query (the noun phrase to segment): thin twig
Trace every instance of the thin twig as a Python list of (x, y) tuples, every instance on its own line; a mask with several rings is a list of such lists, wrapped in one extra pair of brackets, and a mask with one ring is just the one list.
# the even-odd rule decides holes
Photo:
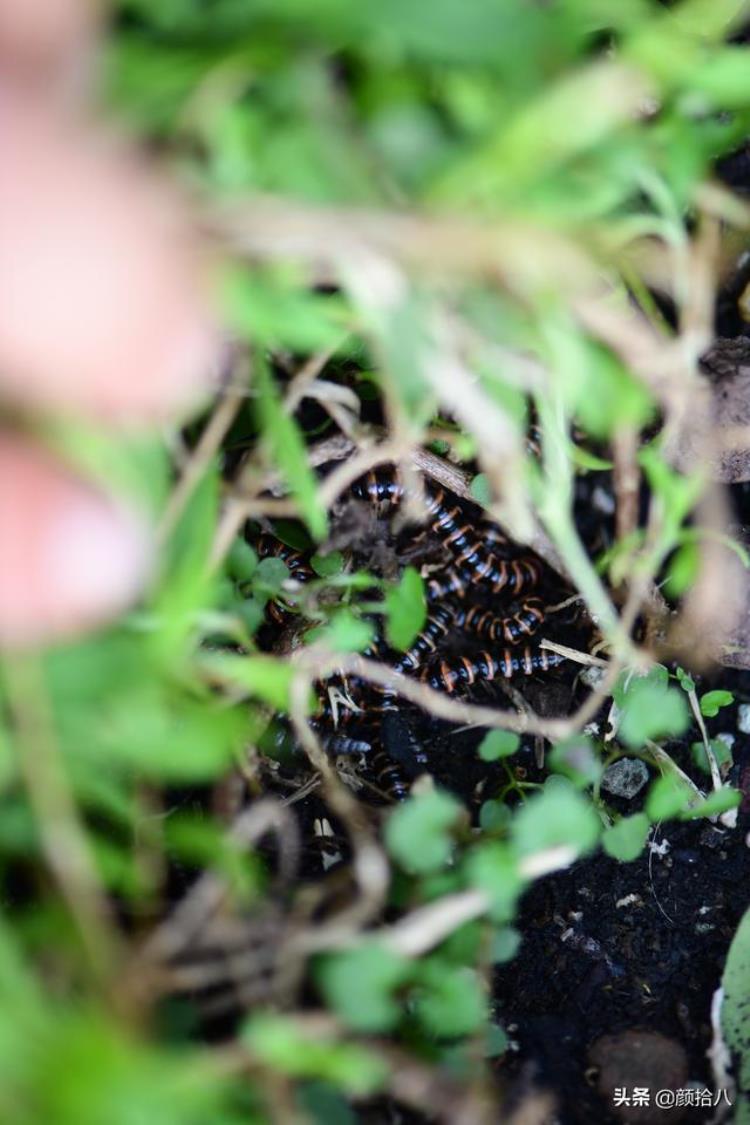
[(193, 492), (230, 428), (245, 398), (248, 373), (246, 366), (242, 373), (243, 379), (239, 378), (239, 372), (234, 373), (231, 381), (218, 401), (196, 447), (192, 452), (183, 468), (181, 475), (169, 498), (158, 527), (158, 539), (161, 544), (167, 539), (179, 520)]
[(624, 423), (616, 430), (612, 440), (612, 448), (614, 465), (613, 480), (616, 502), (616, 535), (620, 543), (626, 542), (636, 530), (638, 522), (638, 509), (640, 474), (637, 461), (638, 435), (634, 426)]
[(389, 867), (384, 855), (376, 841), (359, 804), (340, 782), (329, 760), (307, 720), (306, 713), (310, 681), (303, 671), (293, 678), (290, 690), (290, 717), (297, 739), (321, 778), (325, 799), (334, 814), (340, 818), (349, 833), (353, 851), (352, 871), (360, 890), (359, 899), (310, 933), (300, 936), (299, 943), (307, 950), (326, 947), (338, 934), (347, 935), (359, 929), (377, 915), (384, 904), (389, 882)]
[(292, 414), (308, 392), (310, 385), (316, 381), (330, 359), (347, 338), (344, 334), (340, 341), (335, 345), (320, 351), (308, 358), (290, 382), (284, 397), (284, 408), (288, 414)]
[(362, 448), (349, 459), (332, 471), (320, 485), (320, 499), (327, 509), (361, 476), (377, 466), (397, 462), (409, 453), (411, 447), (396, 442), (386, 441), (368, 448)]
[(541, 648), (555, 652), (571, 661), (582, 665), (603, 668), (607, 668), (610, 662), (553, 641), (547, 639), (543, 639), (540, 644)]
[(688, 803), (689, 808), (695, 806), (705, 801), (705, 795), (702, 791), (663, 748), (652, 740), (646, 739), (646, 746), (653, 760), (663, 774), (670, 774), (678, 776), (681, 782), (692, 793)]
[(531, 712), (521, 713), (473, 704), (453, 699), (378, 662), (356, 655), (325, 653), (314, 646), (295, 654), (295, 661), (306, 671), (309, 683), (338, 671), (357, 676), (390, 689), (397, 695), (416, 704), (432, 715), (452, 722), (540, 734), (553, 741), (566, 738), (577, 731), (594, 716), (609, 693), (622, 669), (620, 661), (612, 659), (607, 666), (602, 680), (573, 715), (564, 719), (543, 719)]
[[(136, 958), (136, 966), (140, 968), (147, 963), (157, 964), (166, 961), (184, 949), (230, 893), (225, 879), (212, 872), (207, 872), (196, 881), (171, 914), (150, 936)], [(279, 844), (281, 878), (289, 879), (295, 869), (299, 847), (297, 823), (280, 801), (267, 798), (253, 804), (236, 819), (228, 834), (228, 840), (239, 849), (246, 849), (269, 832), (273, 832)]]

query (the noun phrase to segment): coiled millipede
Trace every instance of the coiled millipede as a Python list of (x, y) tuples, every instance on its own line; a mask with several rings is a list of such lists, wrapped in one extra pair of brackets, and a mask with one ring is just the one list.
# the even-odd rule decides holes
[[(365, 654), (389, 665), (395, 672), (415, 679), (444, 694), (455, 695), (478, 684), (549, 672), (566, 659), (554, 651), (530, 644), (547, 620), (545, 601), (534, 592), (542, 581), (543, 567), (539, 559), (513, 545), (499, 527), (479, 513), (473, 519), (466, 503), (429, 481), (425, 488), (427, 548), (440, 551), (444, 561), (426, 565), (425, 586), (427, 616), (423, 628), (406, 652), (393, 652), (379, 635)], [(313, 722), (329, 754), (361, 755), (371, 778), (395, 801), (407, 797), (411, 777), (427, 764), (427, 758), (406, 718), (395, 687), (370, 685), (355, 677), (349, 677), (345, 687), (355, 707), (336, 705), (327, 684), (319, 684), (321, 705)], [(404, 499), (404, 489), (393, 468), (371, 471), (353, 483), (351, 496), (372, 506), (380, 520), (395, 512)], [(314, 577), (307, 555), (262, 534), (256, 546), (261, 557), (277, 556), (287, 564), (292, 578), (302, 585)], [(269, 615), (277, 622), (283, 622), (292, 610), (281, 599), (269, 605)], [(414, 532), (411, 545), (426, 546), (424, 530)], [(480, 652), (471, 647), (479, 641), (484, 645)], [(443, 569), (436, 575), (435, 564)]]
[[(477, 538), (470, 522), (460, 522), (465, 516), (458, 502), (449, 508), (444, 489), (431, 486), (426, 491), (425, 503), (430, 520), (429, 526), (438, 540), (453, 556), (447, 587), (437, 579), (428, 586), (428, 596), (440, 597), (450, 593), (461, 593), (463, 586), (474, 581), (482, 582), (494, 594), (506, 591), (518, 594), (537, 585), (541, 575), (541, 569), (536, 560), (528, 556), (512, 560), (500, 559), (497, 554), (487, 549), (486, 543)], [(403, 487), (392, 471), (373, 471), (352, 485), (353, 495), (374, 505), (381, 516), (400, 504), (404, 495)], [(497, 529), (491, 533), (495, 544), (508, 543), (502, 533)]]

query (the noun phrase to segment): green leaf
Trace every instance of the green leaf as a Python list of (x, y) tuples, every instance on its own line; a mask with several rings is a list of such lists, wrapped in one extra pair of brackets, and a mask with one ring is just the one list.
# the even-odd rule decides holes
[(407, 566), (398, 585), (387, 590), (385, 597), (386, 627), (386, 635), (389, 645), (400, 651), (407, 651), (425, 625), (427, 611), (423, 580), (415, 568)]
[(539, 88), (535, 96), (497, 127), (489, 142), (452, 171), (443, 191), (450, 195), (460, 192), (465, 198), (468, 183), (472, 194), (490, 199), (512, 188), (520, 192), (524, 186), (557, 169), (567, 160), (589, 149), (632, 120), (644, 98), (644, 74), (625, 68), (620, 62), (598, 61), (568, 72)]
[[(457, 965), (474, 964), (481, 955), (483, 947), (483, 937), (481, 925), (477, 920), (460, 926), (451, 933), (443, 942), (440, 948), (440, 957), (444, 960)], [(426, 881), (421, 884), (426, 899), (433, 900), (432, 888), (427, 888)], [(442, 892), (436, 888), (438, 897), (445, 893), (450, 894), (453, 890), (458, 888), (459, 884), (455, 883), (451, 888), (446, 887)]]
[(335, 614), (327, 625), (310, 631), (307, 635), (307, 639), (311, 642), (321, 642), (330, 650), (336, 652), (361, 652), (372, 643), (375, 633), (374, 625), (357, 616), (348, 609), (344, 609)]
[(8, 732), (1, 719), (0, 722), (0, 795), (15, 782), (17, 774), (17, 767), (16, 758), (12, 749)]
[(725, 110), (734, 108), (743, 109), (747, 108), (747, 90), (750, 79), (750, 62), (743, 46), (726, 46), (722, 51), (712, 52), (710, 59), (690, 73), (690, 85), (706, 97), (706, 104), (712, 108)]
[(420, 965), (417, 973), (415, 997), (417, 1017), (430, 1034), (440, 1037), (452, 1037), (470, 1034), (477, 1029), (486, 1017), (486, 1000), (477, 973), (468, 967), (452, 965), (437, 957), (431, 957)]
[(663, 551), (671, 550), (677, 544), (682, 524), (701, 494), (703, 483), (701, 475), (696, 472), (689, 476), (685, 476), (671, 469), (666, 463), (656, 445), (650, 445), (641, 449), (637, 458), (645, 471), (650, 485), (663, 501), (662, 530)]
[(676, 676), (683, 691), (689, 693), (695, 690), (695, 682), (685, 670), (678, 666), (675, 671)]
[(488, 731), (479, 745), (478, 752), (481, 759), (488, 762), (494, 761), (515, 754), (520, 746), (520, 737), (517, 733), (498, 729)]
[(706, 717), (715, 717), (721, 708), (731, 705), (734, 701), (734, 696), (731, 692), (724, 690), (714, 690), (708, 692), (701, 696), (700, 701), (700, 706), (701, 714)]
[(219, 480), (218, 465), (212, 461), (197, 484), (176, 525), (169, 536), (162, 554), (160, 580), (156, 593), (155, 608), (162, 626), (155, 639), (165, 654), (166, 659), (172, 658), (176, 647), (191, 639), (195, 613), (213, 605), (218, 582), (207, 564), (215, 534), (219, 500)]
[(647, 798), (645, 808), (647, 814), (652, 821), (659, 821), (673, 817), (687, 808), (691, 801), (695, 800), (695, 793), (687, 784), (678, 777), (670, 774), (659, 777), (650, 788)]
[[(750, 1090), (750, 909), (743, 916), (729, 948), (721, 982), (724, 998), (721, 1008), (721, 1026), (727, 1047), (739, 1061), (737, 1080), (742, 1091)], [(740, 1100), (740, 1113), (736, 1119), (740, 1125), (746, 1125), (749, 1119), (746, 1098)]]
[(369, 321), (371, 329), (377, 336), (382, 359), (382, 377), (387, 383), (390, 394), (415, 421), (428, 420), (435, 408), (434, 393), (424, 375), (424, 364), (429, 361), (431, 344), (429, 317), (432, 311), (432, 305), (415, 285), (394, 293), (385, 309), (380, 301), (376, 303), (366, 299), (362, 306), (363, 316)]
[(331, 578), (336, 576), (342, 572), (344, 567), (344, 557), (341, 551), (333, 551), (325, 555), (315, 553), (310, 560), (312, 568), (316, 574), (323, 578)]
[(318, 1078), (323, 1079), (357, 1096), (372, 1094), (382, 1085), (387, 1075), (385, 1064), (375, 1055), (359, 1044), (343, 1042), (330, 1035), (322, 1035), (318, 1032), (306, 1033), (293, 1018), (268, 1013), (252, 1016), (241, 1029), (240, 1038), (262, 1062), (280, 1072), (298, 1078)]
[(252, 578), (258, 566), (258, 556), (252, 547), (243, 539), (238, 537), (234, 541), (230, 549), (226, 562), (228, 573), (238, 581), (247, 582)]
[(85, 1003), (67, 1010), (59, 1003), (47, 1006), (45, 1024), (30, 1024), (25, 1013), (17, 1012), (13, 1037), (19, 1049), (15, 1067), (4, 1042), (3, 1058), (4, 1070), (0, 1101), (6, 1120), (52, 1122), (62, 1125), (91, 1125), (105, 1121), (115, 1125), (132, 1125), (136, 1122), (157, 1122), (161, 1125), (194, 1125), (221, 1120), (227, 1101), (222, 1079), (196, 1069), (200, 1059), (196, 1051), (174, 1051), (158, 1044), (147, 1044)]
[(200, 869), (211, 868), (219, 871), (232, 880), (232, 890), (248, 900), (260, 890), (264, 882), (261, 862), (254, 854), (239, 846), (227, 833), (225, 827), (216, 821), (208, 820), (193, 813), (178, 811), (166, 821), (163, 829), (165, 842), (171, 856), (183, 863)]
[(245, 270), (225, 270), (222, 280), (222, 306), (230, 322), (255, 345), (262, 344), (274, 349), (289, 348), (302, 353), (326, 350), (340, 345), (352, 316), (341, 294), (323, 294), (312, 291), (304, 285), (304, 279), (290, 272), (263, 270), (250, 274)]
[(238, 615), (252, 637), (265, 619), (265, 607), (264, 602), (253, 597), (243, 600), (239, 605), (235, 604), (232, 608), (233, 612)]
[(239, 655), (215, 652), (202, 654), (200, 664), (208, 678), (244, 689), (250, 696), (263, 700), (278, 710), (289, 710), (289, 693), (295, 670), (287, 661), (267, 655)]
[(653, 411), (652, 400), (644, 388), (612, 354), (601, 348), (591, 345), (583, 350), (582, 379), (574, 397), (576, 418), (587, 432), (599, 439), (608, 438), (618, 426), (629, 424), (638, 430), (648, 421)]
[(389, 851), (405, 870), (420, 873), (435, 871), (444, 865), (451, 855), (452, 845), (451, 831), (462, 812), (462, 807), (456, 800), (441, 790), (432, 790), (410, 798), (391, 813), (385, 828), (385, 839)]
[(485, 1042), (484, 1057), (491, 1059), (497, 1058), (505, 1054), (510, 1046), (510, 1042), (508, 1036), (503, 1027), (498, 1024), (492, 1023), (488, 1025)]
[(634, 688), (636, 684), (646, 683), (665, 688), (669, 685), (670, 676), (667, 668), (660, 664), (654, 664), (645, 675), (639, 675), (631, 671), (624, 672), (618, 679), (612, 691), (613, 698), (620, 708), (624, 707), (627, 696)]
[(734, 808), (738, 807), (742, 799), (742, 794), (737, 790), (729, 786), (724, 786), (709, 795), (705, 800), (699, 802), (682, 813), (682, 819), (690, 819), (715, 816)]
[(567, 863), (593, 848), (599, 837), (601, 826), (599, 819), (591, 803), (568, 784), (544, 787), (542, 792), (533, 796), (518, 811), (512, 824), (511, 835), (519, 855), (526, 856), (552, 849), (564, 849), (570, 853)]
[(409, 978), (410, 966), (406, 960), (374, 943), (369, 943), (352, 950), (325, 957), (317, 967), (316, 976), (325, 997), (344, 1022), (356, 1030), (370, 1032), (386, 1031), (397, 1023), (401, 1014), (401, 1005), (394, 998), (394, 992)]
[(634, 681), (623, 702), (619, 731), (620, 738), (632, 748), (641, 748), (648, 739), (655, 739), (682, 734), (689, 725), (689, 714), (684, 695), (681, 691), (644, 679)]
[(502, 964), (513, 960), (517, 954), (522, 942), (522, 934), (516, 929), (512, 927), (504, 927), (493, 932), (490, 954), (491, 961), (495, 964)]
[(668, 563), (665, 587), (667, 594), (673, 598), (681, 597), (694, 583), (698, 575), (700, 568), (701, 553), (698, 544), (694, 542), (687, 542), (677, 548)]
[[(710, 740), (710, 746), (712, 750), (721, 775), (724, 777), (733, 764), (733, 756), (731, 748), (723, 738), (715, 738)], [(710, 776), (711, 769), (704, 743), (700, 741), (691, 743), (691, 755), (696, 765), (704, 773)]]
[(315, 1125), (358, 1125), (358, 1120), (353, 1110), (339, 1091), (330, 1083), (318, 1080), (303, 1083), (298, 1092), (298, 1099), (303, 1110)]
[(480, 808), (479, 823), (483, 831), (490, 832), (497, 832), (507, 827), (512, 815), (510, 810), (506, 804), (499, 800), (491, 799), (484, 802)]
[(610, 471), (613, 467), (613, 463), (593, 454), (589, 451), (578, 445), (573, 445), (571, 451), (571, 458), (575, 466), (584, 470), (593, 471)]
[(274, 596), (282, 590), (282, 586), (290, 578), (290, 570), (282, 559), (274, 557), (268, 557), (259, 561), (254, 573), (254, 583), (262, 587), (264, 593)]
[(131, 685), (129, 692), (110, 690), (99, 700), (95, 720), (84, 710), (72, 707), (59, 717), (58, 734), (77, 778), (82, 771), (101, 770), (104, 766), (120, 777), (132, 777), (135, 772), (143, 778), (186, 783), (210, 780), (224, 773), (252, 731), (253, 717), (249, 710), (208, 707), (206, 699), (194, 698), (188, 693), (170, 693), (159, 680), (147, 681)]
[(285, 476), (287, 484), (298, 503), (303, 517), (313, 538), (319, 540), (325, 536), (327, 528), (327, 516), (320, 499), (317, 481), (308, 463), (306, 447), (297, 424), (280, 403), (270, 372), (264, 359), (256, 353), (255, 360), (255, 378), (259, 393), (258, 403), (264, 438), (274, 462)]
[(603, 764), (591, 739), (584, 735), (577, 735), (555, 745), (547, 757), (547, 764), (552, 770), (568, 778), (579, 788), (595, 784), (603, 774)]
[(312, 548), (311, 540), (305, 528), (296, 520), (282, 518), (274, 521), (273, 532), (274, 537), (293, 550), (305, 553)]
[(492, 502), (492, 495), (488, 477), (483, 473), (479, 473), (473, 477), (470, 483), (470, 493), (474, 500), (484, 508), (489, 508)]
[(491, 901), (491, 915), (496, 921), (504, 922), (513, 918), (517, 901), (525, 885), (525, 881), (519, 871), (518, 857), (507, 844), (491, 842), (480, 845), (471, 852), (466, 861), (466, 874), (470, 884), (486, 893)]
[(651, 825), (647, 816), (641, 812), (624, 818), (605, 830), (602, 837), (602, 845), (605, 852), (612, 857), (623, 862), (629, 862), (637, 858), (641, 853), (645, 845)]

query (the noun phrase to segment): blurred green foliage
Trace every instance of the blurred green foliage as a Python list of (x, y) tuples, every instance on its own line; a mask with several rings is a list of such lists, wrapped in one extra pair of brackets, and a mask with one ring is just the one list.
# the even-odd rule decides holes
[[(498, 500), (497, 457), (521, 445), (532, 403), (541, 424), (542, 463), (522, 457), (505, 514), (521, 529), (540, 519), (606, 633), (617, 632), (603, 582), (577, 537), (572, 511), (575, 473), (607, 471), (611, 461), (598, 447), (624, 425), (639, 431), (660, 418), (654, 394), (614, 351), (587, 336), (567, 301), (590, 266), (611, 285), (615, 311), (634, 294), (647, 306), (647, 286), (620, 251), (640, 235), (685, 252), (699, 187), (716, 159), (746, 136), (750, 119), (750, 60), (744, 47), (728, 40), (747, 7), (727, 0), (619, 0), (383, 0), (377, 5), (334, 0), (123, 0), (113, 5), (104, 48), (101, 101), (185, 181), (209, 216), (238, 203), (250, 214), (272, 199), (312, 222), (324, 215), (341, 235), (337, 278), (317, 273), (320, 239), (313, 254), (225, 254), (217, 287), (227, 328), (250, 347), (251, 393), (226, 444), (254, 452), (253, 468), (279, 473), (312, 540), (324, 541), (329, 519), (306, 454), (309, 432), (286, 407), (272, 358), (326, 353), (347, 372), (362, 404), (382, 402), (387, 422), (417, 443), (437, 420), (465, 459), (480, 459), (472, 494), (488, 508)], [(371, 576), (347, 573), (340, 553), (317, 554), (309, 601), (288, 591), (289, 568), (279, 559), (262, 559), (238, 536), (220, 566), (211, 561), (222, 512), (222, 464), (213, 457), (165, 543), (152, 590), (137, 611), (104, 633), (0, 668), (0, 867), (6, 887), (0, 931), (0, 1118), (16, 1125), (120, 1125), (265, 1122), (281, 1087), (312, 1120), (350, 1125), (349, 1101), (388, 1088), (389, 1066), (367, 1036), (389, 1032), (399, 1046), (446, 1065), (456, 1041), (477, 1035), (488, 1057), (503, 1051), (507, 1040), (488, 1010), (479, 956), (500, 963), (514, 957), (520, 938), (508, 925), (530, 879), (601, 846), (625, 862), (641, 854), (651, 823), (671, 816), (716, 815), (740, 799), (726, 788), (701, 803), (676, 773), (654, 780), (643, 812), (621, 818), (583, 793), (601, 780), (600, 746), (580, 737), (555, 745), (548, 762), (555, 775), (540, 789), (513, 772), (519, 737), (493, 730), (479, 746), (490, 777), (477, 831), (456, 799), (439, 790), (421, 792), (389, 815), (384, 836), (393, 867), (392, 910), (471, 902), (478, 915), (414, 958), (375, 940), (319, 955), (312, 967), (317, 999), (331, 1018), (321, 1034), (288, 1014), (250, 1012), (230, 1052), (199, 1045), (176, 1027), (146, 1030), (107, 1003), (74, 908), (60, 890), (50, 812), (72, 817), (90, 854), (96, 879), (128, 919), (122, 942), (156, 922), (165, 908), (165, 870), (223, 872), (245, 902), (258, 903), (268, 886), (261, 858), (228, 845), (221, 822), (191, 805), (192, 789), (219, 781), (263, 735), (271, 712), (288, 710), (295, 671), (290, 661), (258, 651), (255, 639), (268, 601), (280, 593), (318, 628), (308, 639), (330, 654), (363, 651), (373, 629), (349, 593), (379, 585)], [(664, 517), (648, 541), (639, 528), (598, 567), (615, 583), (635, 565), (654, 575), (668, 561), (672, 593), (687, 590), (697, 570), (695, 532), (688, 524), (703, 482), (670, 469), (656, 440), (641, 450), (640, 464)], [(170, 444), (67, 430), (62, 435), (79, 459), (161, 515), (171, 490)], [(645, 677), (625, 676), (615, 690), (621, 744), (647, 757), (646, 740), (681, 734), (689, 724), (686, 698), (659, 667)], [(372, 221), (410, 216), (429, 224), (412, 274), (409, 260), (361, 262), (352, 254), (363, 213)], [(407, 569), (397, 584), (380, 583), (388, 641), (405, 651), (424, 623), (424, 589), (416, 570)], [(713, 691), (700, 700), (706, 717), (732, 701)], [(439, 382), (436, 373), (454, 330), (461, 340)], [(483, 407), (474, 429), (460, 412), (479, 393)], [(594, 452), (572, 442), (574, 424), (595, 443)], [(544, 364), (550, 381), (518, 364)]]

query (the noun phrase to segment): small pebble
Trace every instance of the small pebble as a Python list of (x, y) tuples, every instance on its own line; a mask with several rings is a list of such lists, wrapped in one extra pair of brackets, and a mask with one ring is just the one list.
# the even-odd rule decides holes
[(649, 777), (648, 769), (640, 759), (628, 758), (622, 758), (608, 767), (605, 771), (602, 780), (602, 788), (614, 795), (629, 800), (638, 794), (648, 781)]
[(739, 731), (746, 734), (750, 734), (750, 704), (744, 703), (738, 706), (737, 721), (737, 726)]
[(733, 829), (737, 827), (738, 807), (727, 810), (719, 816), (719, 822), (725, 827), (729, 829)]

